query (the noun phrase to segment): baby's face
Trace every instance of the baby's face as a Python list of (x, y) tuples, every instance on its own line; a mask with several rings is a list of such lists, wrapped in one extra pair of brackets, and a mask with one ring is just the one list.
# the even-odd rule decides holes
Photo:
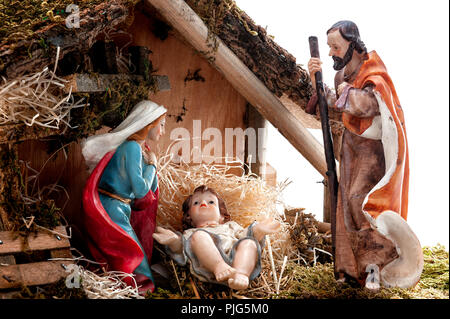
[(192, 195), (191, 204), (189, 212), (192, 222), (195, 227), (202, 227), (210, 225), (215, 225), (219, 224), (224, 220), (220, 213), (218, 200), (216, 196), (209, 192), (197, 192)]

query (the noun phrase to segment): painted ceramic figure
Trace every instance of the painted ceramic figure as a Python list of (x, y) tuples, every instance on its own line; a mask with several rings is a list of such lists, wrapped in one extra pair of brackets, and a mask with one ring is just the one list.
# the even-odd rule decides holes
[[(340, 158), (340, 174), (337, 211), (336, 216), (336, 237), (335, 270), (342, 282), (348, 276), (356, 279), (368, 287), (378, 287), (377, 279), (386, 286), (394, 286), (407, 287), (415, 285), (419, 280), (423, 265), (423, 257), (419, 241), (406, 223), (408, 207), (409, 167), (408, 148), (403, 110), (401, 106), (392, 81), (383, 62), (375, 51), (368, 52), (360, 37), (357, 26), (352, 21), (340, 21), (332, 26), (327, 32), (327, 42), (330, 48), (329, 54), (334, 60), (336, 94), (325, 86), (325, 92), (331, 116), (338, 114), (345, 128), (342, 138)], [(308, 65), (313, 85), (315, 86), (314, 74), (321, 69), (321, 61), (317, 58), (311, 58)], [(314, 95), (307, 107), (307, 112), (316, 113), (317, 99)]]
[[(88, 246), (93, 256), (97, 261), (106, 263), (108, 269), (133, 274), (140, 291), (154, 290), (154, 282), (150, 267), (153, 245), (153, 234), (156, 224), (156, 214), (159, 194), (156, 170), (156, 157), (149, 149), (145, 141), (149, 140), (158, 141), (164, 131), (166, 109), (150, 101), (145, 100), (138, 103), (123, 122), (116, 128), (109, 133), (90, 137), (82, 143), (82, 152), (87, 164), (92, 172), (86, 184), (83, 195), (83, 203), (85, 214), (85, 224), (88, 237)], [(134, 282), (129, 278), (125, 281), (132, 286)]]
[(179, 264), (184, 265), (189, 261), (192, 274), (203, 281), (224, 284), (234, 289), (246, 289), (250, 281), (257, 277), (261, 270), (261, 251), (264, 245), (264, 235), (276, 232), (281, 224), (269, 218), (259, 223), (255, 222), (245, 229), (231, 219), (224, 202), (214, 190), (205, 186), (200, 186), (194, 190), (193, 194), (188, 197), (183, 204), (183, 234), (160, 227), (157, 228), (153, 236), (160, 243), (166, 246), (166, 251)]

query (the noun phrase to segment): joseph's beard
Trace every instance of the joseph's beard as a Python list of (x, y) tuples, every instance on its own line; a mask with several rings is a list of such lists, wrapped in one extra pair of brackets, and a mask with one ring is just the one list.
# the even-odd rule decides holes
[(334, 61), (333, 68), (337, 71), (341, 70), (342, 69), (351, 61), (353, 54), (354, 46), (352, 41), (343, 58), (341, 58), (337, 56), (332, 56), (332, 58)]
[(338, 71), (342, 69), (346, 64), (342, 58), (336, 56), (332, 56), (334, 62), (333, 66), (334, 70)]

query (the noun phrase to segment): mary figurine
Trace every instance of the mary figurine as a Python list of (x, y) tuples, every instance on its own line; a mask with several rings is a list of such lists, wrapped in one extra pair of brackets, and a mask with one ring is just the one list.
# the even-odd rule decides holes
[(89, 250), (96, 261), (106, 264), (108, 270), (120, 271), (126, 273), (133, 274), (135, 281), (130, 278), (125, 279), (126, 283), (133, 286), (137, 284), (140, 292), (154, 291), (154, 281), (150, 267), (153, 245), (153, 234), (155, 229), (157, 208), (159, 195), (158, 186), (156, 158), (147, 145), (148, 140), (158, 141), (164, 133), (165, 117), (167, 110), (151, 101), (145, 100), (137, 103), (125, 120), (116, 128), (109, 133), (90, 137), (82, 143), (82, 153), (91, 172), (83, 192), (83, 204), (85, 215), (85, 225)]

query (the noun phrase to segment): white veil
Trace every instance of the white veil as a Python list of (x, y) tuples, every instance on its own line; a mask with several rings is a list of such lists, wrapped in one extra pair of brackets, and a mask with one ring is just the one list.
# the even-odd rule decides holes
[(89, 137), (81, 142), (82, 149), (82, 153), (89, 168), (89, 172), (93, 170), (97, 164), (107, 152), (114, 150), (130, 136), (154, 121), (167, 112), (166, 108), (148, 100), (143, 100), (135, 105), (130, 113), (121, 124), (109, 133)]

